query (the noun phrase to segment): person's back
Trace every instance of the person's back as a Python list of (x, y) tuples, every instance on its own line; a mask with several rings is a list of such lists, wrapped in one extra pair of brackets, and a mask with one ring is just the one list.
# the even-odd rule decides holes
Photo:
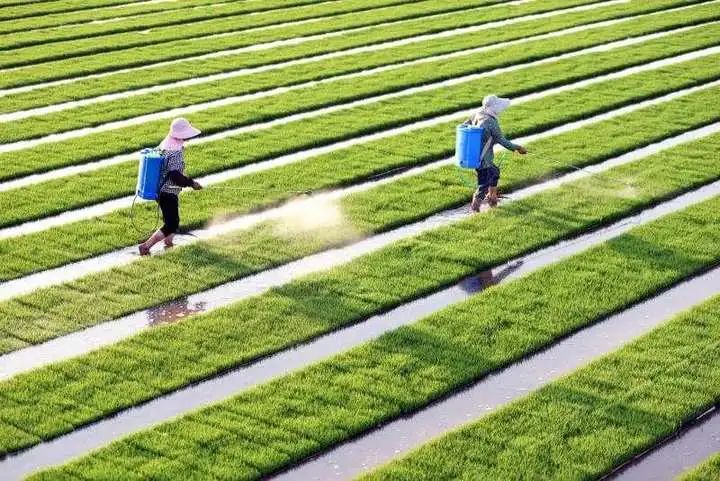
[(476, 169), (478, 185), (477, 189), (473, 195), (471, 210), (478, 212), (481, 203), (487, 195), (489, 205), (494, 207), (497, 203), (498, 194), (497, 187), (500, 175), (500, 168), (494, 164), (494, 145), (499, 144), (509, 150), (524, 154), (528, 152), (523, 146), (512, 143), (505, 137), (499, 124), (498, 117), (510, 104), (510, 100), (501, 98), (490, 94), (483, 99), (483, 107), (467, 120), (466, 124), (484, 128), (485, 133), (483, 139), (483, 146), (481, 157), (480, 168)]

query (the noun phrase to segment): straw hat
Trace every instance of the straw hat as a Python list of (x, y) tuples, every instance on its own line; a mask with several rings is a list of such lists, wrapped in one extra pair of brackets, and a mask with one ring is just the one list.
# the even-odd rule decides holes
[(199, 135), (201, 131), (193, 127), (187, 119), (183, 118), (177, 118), (172, 121), (169, 133), (169, 136), (178, 139), (186, 140)]

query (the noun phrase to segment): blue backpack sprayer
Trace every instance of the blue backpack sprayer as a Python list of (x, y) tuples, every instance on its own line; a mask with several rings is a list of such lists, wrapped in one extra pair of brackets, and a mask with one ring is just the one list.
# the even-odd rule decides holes
[[(482, 163), (488, 149), (492, 147), (492, 139), (489, 135), (487, 139), (483, 144), (483, 139), (485, 136), (485, 128), (471, 125), (464, 123), (456, 127), (456, 164), (462, 169), (478, 169), (482, 168)], [(460, 170), (459, 174), (461, 181), (469, 187), (475, 189), (475, 185), (468, 183)], [(484, 198), (487, 193), (488, 186), (481, 186), (480, 198)]]
[[(145, 148), (140, 153), (137, 182), (136, 189), (129, 216), (132, 227), (139, 233), (145, 234), (148, 233), (138, 227), (135, 223), (134, 211), (136, 202), (138, 198), (150, 201), (156, 201), (159, 197), (160, 190), (166, 179), (161, 178), (162, 169), (165, 162), (165, 158), (160, 151), (153, 149)], [(160, 218), (160, 211), (158, 205), (157, 217), (155, 223), (154, 231), (159, 226)]]

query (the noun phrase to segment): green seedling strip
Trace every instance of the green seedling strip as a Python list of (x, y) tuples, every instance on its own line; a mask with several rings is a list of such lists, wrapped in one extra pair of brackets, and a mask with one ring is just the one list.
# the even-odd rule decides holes
[[(234, 191), (208, 190), (183, 196), (184, 226), (198, 227), (215, 218), (242, 214), (287, 200), (291, 194), (278, 192), (290, 184), (291, 190), (317, 190), (336, 187), (359, 181), (397, 167), (419, 165), (452, 156), (454, 143), (454, 121), (437, 126), (339, 151), (312, 163), (307, 160), (296, 165), (279, 168), (224, 183), (223, 187), (246, 187), (250, 185), (269, 190), (239, 195)], [(527, 135), (639, 101), (718, 78), (716, 56), (684, 63), (646, 72), (552, 96), (553, 101), (566, 105), (564, 109), (549, 116), (544, 108), (547, 98), (510, 110), (505, 121), (511, 128), (507, 133), (512, 136)], [(39, 233), (0, 241), (0, 279), (7, 280), (93, 256), (137, 242), (142, 236), (129, 227), (128, 209), (101, 217), (52, 228)], [(248, 143), (228, 148), (240, 152), (251, 152), (281, 142), (286, 136), (282, 131), (268, 139), (249, 139)], [(343, 124), (337, 116), (328, 120), (304, 121), (299, 137), (309, 136), (314, 132), (326, 132), (333, 125)], [(680, 121), (679, 128), (690, 128), (714, 121), (716, 115), (701, 108), (701, 116), (687, 124)], [(139, 224), (155, 224), (151, 204), (146, 204), (145, 214), (136, 213)], [(381, 111), (379, 116), (395, 114), (413, 105), (409, 103)], [(92, 189), (99, 189), (113, 182), (94, 182), (86, 184)], [(133, 176), (135, 167), (129, 163), (126, 175)], [(27, 253), (26, 245), (34, 245), (32, 256)], [(357, 113), (367, 119), (367, 111)], [(326, 166), (343, 166), (330, 169)]]
[[(559, 37), (532, 41), (487, 52), (473, 53), (454, 59), (440, 59), (417, 65), (404, 66), (398, 65), (393, 70), (360, 77), (341, 79), (319, 86), (312, 86), (250, 102), (246, 115), (237, 119), (236, 125), (245, 125), (295, 113), (425, 84), (572, 52), (610, 42), (679, 28), (720, 19), (720, 9), (716, 4), (677, 12), (640, 18), (605, 29), (589, 30), (581, 36), (574, 33)], [(252, 76), (243, 76), (215, 82), (209, 85), (184, 87), (72, 109), (5, 123), (0, 131), (0, 143), (11, 143), (146, 115), (274, 88), (283, 81), (292, 83), (295, 76), (308, 77), (312, 71), (323, 70), (328, 79), (352, 69), (361, 70), (379, 65), (398, 63), (417, 55), (419, 48), (428, 56), (432, 55), (433, 45), (411, 45), (368, 54), (334, 59), (314, 65), (302, 65)], [(456, 51), (475, 48), (473, 36), (459, 36), (452, 40), (444, 39), (439, 49)], [(279, 103), (286, 107), (280, 111), (272, 108)], [(235, 108), (245, 106), (247, 102), (238, 102)]]
[[(250, 38), (247, 34), (204, 39), (197, 39), (172, 42), (161, 45), (143, 47), (82, 57), (82, 63), (74, 59), (67, 59), (18, 68), (3, 74), (0, 89), (40, 83), (45, 81), (66, 79), (85, 75), (109, 72), (124, 68), (141, 67), (160, 61), (181, 60), (197, 55), (202, 55), (247, 46)], [(332, 38), (324, 38), (298, 45), (285, 47), (263, 55), (261, 60), (254, 52), (249, 63), (254, 66), (301, 58), (317, 53), (342, 50), (356, 45), (368, 45), (394, 39), (409, 38), (418, 35), (412, 31), (428, 32), (428, 22), (435, 26), (438, 31), (446, 30), (443, 19), (455, 28), (465, 25), (479, 25), (491, 21), (521, 17), (529, 14), (547, 12), (561, 8), (591, 4), (594, 0), (550, 0), (540, 3), (531, 2), (527, 4), (502, 6), (495, 8), (482, 8), (471, 15), (461, 11), (457, 14), (433, 18), (420, 17), (392, 25), (384, 25), (378, 19), (378, 25), (373, 28), (347, 32), (336, 31), (337, 35), (345, 39), (346, 45), (334, 43)], [(214, 59), (216, 68), (226, 71), (231, 69), (222, 69), (219, 65), (225, 62), (224, 58)], [(298, 30), (299, 36), (308, 36), (308, 30)], [(698, 0), (685, 0), (685, 4), (695, 4)], [(398, 18), (386, 18), (386, 23)], [(395, 33), (388, 38), (389, 30)], [(329, 45), (336, 45), (328, 51)], [(200, 73), (193, 71), (193, 77)]]
[(676, 481), (717, 481), (720, 477), (720, 455), (715, 455), (707, 460), (697, 467), (690, 471), (678, 477)]
[[(331, 18), (327, 21), (304, 23), (272, 29), (246, 30), (253, 26), (255, 15), (239, 19), (233, 16), (202, 22), (184, 24), (181, 29), (177, 26), (161, 27), (152, 30), (150, 35), (139, 32), (129, 32), (13, 49), (9, 51), (0, 51), (0, 68), (6, 68), (37, 64), (64, 59), (71, 59), (76, 62), (81, 58), (83, 64), (86, 56), (104, 53), (118, 59), (120, 65), (122, 58), (133, 58), (145, 48), (155, 51), (154, 61), (182, 58), (188, 55), (216, 51), (220, 43), (232, 42), (233, 48), (299, 37), (326, 33), (430, 15), (463, 10), (474, 7), (491, 6), (500, 0), (425, 0), (418, 2), (410, 0), (381, 0), (403, 4), (372, 11), (368, 9), (367, 0), (347, 0), (340, 2), (307, 7), (309, 19), (323, 14), (328, 15), (335, 10), (353, 12), (353, 3), (362, 14), (348, 14)], [(267, 15), (279, 22), (283, 19), (293, 20), (307, 18), (301, 14), (287, 15), (283, 9)], [(191, 50), (180, 55), (183, 49), (175, 50), (178, 42), (185, 42)], [(225, 33), (235, 33), (231, 36), (216, 38), (211, 36)], [(498, 7), (496, 15), (506, 15)], [(136, 59), (131, 65), (139, 65)]]
[[(99, 46), (93, 53), (196, 37), (198, 31), (203, 35), (241, 31), (291, 22), (315, 19), (334, 20), (330, 17), (351, 13), (356, 14), (385, 7), (406, 4), (414, 0), (375, 0), (371, 2), (364, 0), (339, 0), (328, 3), (302, 5), (298, 7), (274, 8), (268, 11), (263, 4), (234, 2), (198, 11), (194, 9), (179, 10), (135, 18), (130, 18), (122, 22), (112, 22), (104, 24), (90, 24), (69, 29), (34, 30), (23, 34), (0, 35), (0, 50), (42, 45), (47, 47), (49, 43), (77, 41), (81, 45), (88, 45), (93, 37)], [(154, 28), (150, 35), (137, 32)]]
[[(720, 178), (713, 160), (704, 153), (720, 143), (720, 134), (682, 147), (686, 163), (669, 162), (679, 154), (677, 148), (543, 194), (538, 195), (392, 245), (324, 273), (299, 279), (260, 295), (176, 324), (150, 330), (92, 353), (19, 375), (0, 385), (0, 398), (8, 401), (0, 410), (0, 450), (12, 451), (58, 435), (132, 405), (311, 338), (387, 310), (519, 256), (635, 212), (660, 201)], [(636, 186), (632, 195), (601, 179), (631, 178)], [(233, 250), (252, 244), (252, 233), (242, 232), (226, 245)], [(698, 264), (670, 257), (683, 267), (682, 276), (698, 268)], [(278, 252), (284, 245), (262, 238), (265, 252)], [(205, 250), (203, 255), (225, 260), (224, 250)], [(304, 236), (312, 243), (319, 237), (317, 232)], [(684, 239), (693, 240), (692, 230)], [(720, 244), (714, 247), (720, 257)]]
[[(667, 36), (640, 44), (601, 53), (597, 52), (466, 82), (441, 89), (444, 96), (439, 96), (434, 90), (377, 101), (290, 124), (284, 124), (272, 129), (262, 129), (195, 146), (190, 150), (189, 173), (194, 176), (211, 173), (267, 159), (305, 149), (324, 145), (476, 106), (478, 102), (478, 91), (496, 91), (500, 94), (515, 96), (554, 87), (656, 60), (720, 44), (720, 23)], [(16, 152), (0, 153), (0, 177), (11, 178), (24, 173), (35, 173), (63, 166), (83, 163), (138, 151), (144, 147), (158, 144), (166, 131), (168, 122), (164, 120), (88, 135), (81, 138), (41, 145), (23, 150), (21, 156)], [(310, 103), (317, 107), (317, 92), (325, 92), (327, 103), (332, 105), (340, 95), (347, 101), (354, 97), (363, 97), (363, 91), (375, 88), (391, 89), (392, 85), (409, 83), (396, 72), (394, 78), (374, 77), (358, 86), (358, 82), (351, 82), (342, 90), (338, 84), (322, 85), (295, 93), (291, 97), (279, 95), (272, 98), (206, 110), (188, 116), (193, 123), (201, 126), (205, 133), (221, 132), (243, 123), (242, 119), (251, 116), (257, 121), (276, 116), (276, 112), (286, 112), (294, 106)], [(126, 180), (115, 196), (126, 194), (130, 188)], [(416, 68), (405, 72), (412, 77)], [(134, 162), (128, 161), (124, 166), (128, 169)], [(267, 140), (279, 134), (280, 139)], [(675, 41), (682, 35), (683, 43)], [(443, 75), (441, 66), (437, 75)], [(255, 108), (263, 109), (258, 115)], [(294, 135), (287, 135), (291, 128)]]
[[(350, 242), (359, 235), (372, 235), (417, 220), (467, 201), (468, 189), (457, 181), (457, 170), (450, 165), (392, 185), (377, 187), (364, 194), (351, 195), (342, 205), (355, 227), (351, 232), (341, 232), (329, 238), (319, 237), (308, 243), (303, 240), (297, 245), (280, 242), (263, 227), (242, 236), (242, 242), (233, 235), (179, 249), (166, 255), (83, 278), (77, 281), (44, 289), (0, 304), (0, 331), (5, 334), (0, 351), (10, 351), (32, 343), (37, 343), (114, 318), (219, 285), (336, 245)], [(567, 170), (574, 166), (597, 163), (720, 118), (716, 113), (713, 119), (703, 107), (720, 91), (716, 88), (665, 104), (648, 108), (614, 119), (532, 143), (534, 161), (508, 164), (501, 186), (507, 192)], [(438, 131), (422, 136), (403, 136), (383, 145), (377, 143), (321, 156), (278, 173), (263, 173), (252, 179), (252, 185), (276, 185), (278, 178), (293, 179), (293, 185), (305, 176), (317, 179), (328, 166), (339, 175), (354, 176), (356, 169), (390, 168), (404, 167), (409, 160), (422, 155), (419, 149), (444, 136), (450, 145), (452, 140), (447, 132)], [(613, 144), (579, 150), (572, 145), (583, 145), (590, 132), (614, 139)], [(518, 127), (531, 123), (532, 104), (522, 111), (519, 106), (513, 115)], [(385, 154), (377, 148), (400, 148), (401, 144), (414, 146), (402, 156)], [(584, 96), (571, 100), (559, 98), (555, 102), (569, 110), (574, 105), (583, 105)], [(683, 118), (686, 111), (698, 112), (696, 118), (687, 118), (676, 124), (672, 119)], [(204, 203), (190, 205), (191, 212), (202, 212)], [(343, 177), (325, 180), (341, 185)], [(183, 283), (169, 283), (171, 277), (184, 279)], [(262, 247), (272, 245), (270, 257)], [(628, 129), (635, 133), (631, 135), (623, 134)], [(128, 290), (129, 278), (134, 287)], [(260, 240), (247, 241), (257, 235)], [(277, 200), (276, 193), (268, 201)], [(234, 202), (227, 193), (227, 202)]]
[[(720, 298), (716, 297), (680, 316), (617, 352), (601, 359), (563, 379), (553, 383), (483, 419), (426, 445), (405, 458), (360, 479), (365, 480), (409, 480), (462, 479), (476, 480), (533, 478), (575, 480), (598, 479), (616, 466), (671, 434), (686, 422), (720, 401), (720, 364), (717, 356), (720, 351)], [(676, 261), (702, 255), (682, 243), (663, 242), (644, 236), (634, 242), (610, 243), (617, 249), (632, 252), (650, 263), (656, 262), (647, 254), (672, 252)], [(707, 471), (698, 471), (690, 480), (718, 479)], [(645, 276), (657, 276), (660, 269), (672, 268), (657, 264), (655, 269), (646, 269)], [(688, 215), (688, 221), (701, 224), (702, 218)], [(604, 282), (598, 278), (592, 287), (597, 288)], [(607, 260), (596, 255), (595, 260), (602, 262)]]
[[(235, 479), (256, 480), (400, 415), (412, 412), (577, 330), (652, 295), (666, 287), (714, 265), (720, 258), (720, 236), (712, 226), (720, 217), (720, 199), (714, 199), (634, 230), (587, 252), (506, 285), (499, 286), (346, 353), (248, 391), (216, 405), (124, 439), (46, 475), (86, 477), (98, 472), (121, 472), (130, 479), (191, 473), (199, 479), (225, 479), (231, 469)], [(287, 330), (295, 318), (317, 319), (316, 323), (327, 325), (335, 311), (362, 310), (361, 304), (377, 302), (391, 291), (413, 289), (425, 279), (484, 269), (483, 256), (491, 252), (505, 256), (508, 242), (520, 245), (541, 231), (557, 231), (574, 224), (597, 223), (597, 219), (624, 215), (612, 210), (622, 204), (629, 208), (633, 201), (608, 189), (596, 189), (597, 183), (589, 179), (470, 220), (460, 232), (437, 231), (391, 248), (400, 256), (379, 254), (379, 265), (356, 272), (352, 267), (327, 274), (337, 279), (332, 285), (324, 283), (325, 275), (311, 277), (301, 286), (290, 286), (270, 306), (283, 314), (283, 326)], [(518, 409), (498, 423), (493, 436), (481, 436), (488, 428), (472, 430), (476, 435), (456, 449), (435, 450), (434, 456), (417, 456), (426, 477), (409, 479), (448, 479), (441, 470), (444, 460), (484, 460), (485, 453), (472, 443), (539, 430), (525, 439), (545, 440), (544, 435), (569, 424), (563, 417), (531, 422), (542, 408), (542, 402), (533, 409)], [(668, 181), (679, 187), (689, 179), (685, 168), (671, 161), (673, 152), (613, 170), (612, 177), (625, 176), (637, 180), (639, 197), (651, 191), (659, 195), (669, 194)], [(72, 404), (65, 394), (66, 384), (53, 379), (69, 371), (57, 364), (51, 377), (37, 378), (18, 387), (15, 398), (2, 390), (0, 394), (17, 403), (16, 412), (26, 404), (41, 412), (37, 398), (48, 391)], [(87, 377), (100, 369), (123, 374), (159, 368), (148, 354), (152, 343), (145, 341), (138, 366), (126, 363), (131, 351), (120, 344), (114, 348), (125, 357), (94, 369), (89, 362), (76, 366), (72, 373)], [(684, 150), (699, 164), (692, 167), (693, 174), (714, 170), (703, 146), (694, 144)], [(621, 379), (635, 382), (612, 391), (625, 396), (641, 385), (634, 362)], [(208, 345), (222, 342), (213, 334), (229, 335), (206, 319), (202, 322)], [(707, 323), (697, 327), (692, 341), (702, 338), (717, 350), (717, 339), (707, 333)], [(526, 451), (521, 458), (501, 459), (516, 471), (534, 463), (517, 463), (517, 459), (543, 459)], [(692, 413), (712, 400), (706, 396), (680, 405)], [(643, 407), (657, 406), (670, 419), (684, 416), (664, 403), (649, 403)], [(522, 451), (522, 443), (498, 443), (499, 454)], [(496, 230), (508, 216), (522, 221), (522, 236), (515, 225)], [(661, 346), (686, 361), (687, 349), (673, 349), (666, 340)], [(590, 410), (575, 410), (569, 419), (581, 422)], [(183, 352), (188, 358), (198, 354), (176, 345), (171, 352)], [(229, 308), (224, 315), (238, 323), (238, 312)], [(98, 395), (98, 388), (85, 386), (83, 393)], [(704, 377), (698, 386), (717, 386)], [(557, 444), (576, 446), (559, 436)], [(433, 474), (422, 460), (433, 460)], [(665, 418), (665, 434), (674, 424)], [(207, 360), (205, 356), (194, 359), (193, 366)], [(494, 479), (502, 479), (505, 472), (494, 472)], [(582, 379), (598, 379), (596, 371)], [(144, 386), (150, 381), (146, 376), (137, 383)], [(609, 431), (590, 432), (602, 438)], [(628, 436), (628, 443), (638, 442), (637, 436)], [(642, 362), (641, 366), (657, 367), (656, 363)], [(642, 416), (629, 417), (642, 425)], [(385, 281), (392, 272), (393, 287)], [(718, 146), (718, 135), (708, 145)], [(705, 348), (694, 354), (710, 355)], [(172, 368), (162, 371), (165, 380)], [(168, 353), (167, 337), (162, 352)], [(593, 287), (578, 290), (578, 284)]]
[(109, 7), (126, 4), (138, 3), (144, 0), (89, 0), (81, 2), (70, 0), (57, 0), (59, 1), (39, 2), (33, 2), (29, 4), (15, 5), (9, 5), (0, 9), (0, 21), (8, 21), (31, 17), (70, 12), (89, 11), (98, 8)]
[[(395, 40), (401, 35), (405, 38), (468, 25), (468, 16), (461, 12), (429, 20), (415, 20), (396, 25), (374, 27), (364, 31), (264, 52), (262, 56), (247, 53), (223, 57), (219, 59), (195, 60), (189, 72), (185, 63), (148, 68), (138, 72), (117, 73), (109, 76), (79, 80), (63, 86), (40, 88), (27, 92), (4, 96), (0, 112), (5, 113), (157, 85), (289, 60)], [(513, 25), (512, 29), (494, 28), (484, 31), (482, 36), (474, 35), (472, 47), (486, 46), (495, 43), (525, 38), (529, 36), (552, 32), (587, 23), (661, 11), (666, 8), (689, 5), (687, 0), (662, 0), (650, 3), (635, 0), (626, 4), (616, 5), (594, 9), (590, 18), (586, 12), (572, 12), (541, 21), (531, 20)], [(333, 75), (356, 72), (363, 69), (387, 65), (381, 54), (366, 52), (361, 56), (355, 56), (353, 62), (346, 66), (346, 70), (326, 70), (329, 63), (323, 63), (324, 67), (307, 69), (304, 76), (300, 75), (301, 71), (290, 68), (283, 69), (284, 75), (273, 78), (275, 87), (286, 86), (305, 81), (318, 80)], [(407, 46), (394, 50), (398, 56), (391, 63), (413, 60), (439, 54), (449, 53), (468, 48), (468, 44), (452, 37), (439, 40), (430, 40), (416, 43), (415, 47)], [(245, 77), (247, 85), (240, 88), (237, 94), (254, 92), (266, 87), (263, 75), (249, 75)], [(382, 61), (375, 63), (369, 61), (368, 56)]]
[[(77, 25), (101, 20), (124, 18), (131, 22), (135, 19), (126, 17), (143, 16), (149, 20), (155, 15), (173, 15), (177, 12), (198, 7), (217, 8), (217, 0), (193, 0), (180, 3), (141, 3), (130, 6), (125, 6), (121, 9), (115, 8), (84, 10), (21, 18), (10, 21), (0, 21), (0, 33), (30, 32), (34, 30), (55, 28), (62, 29), (76, 29)], [(301, 6), (315, 3), (319, 0), (270, 0), (261, 2), (252, 2), (255, 8), (245, 12), (250, 13)], [(245, 3), (244, 0), (239, 0), (232, 3)]]

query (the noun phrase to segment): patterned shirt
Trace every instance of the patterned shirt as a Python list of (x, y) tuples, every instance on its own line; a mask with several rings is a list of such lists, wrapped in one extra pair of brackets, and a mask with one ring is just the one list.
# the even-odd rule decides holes
[(162, 154), (165, 160), (161, 169), (161, 182), (164, 182), (161, 187), (160, 192), (175, 194), (177, 195), (181, 192), (182, 188), (173, 182), (169, 177), (169, 173), (172, 171), (178, 171), (183, 175), (185, 167), (184, 155), (182, 150), (173, 151), (163, 150)]
[[(485, 113), (482, 110), (475, 113), (465, 124), (484, 128), (486, 135), (490, 135), (491, 143), (484, 156), (481, 163), (482, 167), (494, 167), (493, 163), (494, 155), (493, 148), (496, 143), (501, 145), (507, 149), (513, 151), (517, 150), (518, 146), (505, 138), (500, 127), (498, 120), (494, 117)], [(483, 140), (483, 148), (488, 140), (486, 136)]]

